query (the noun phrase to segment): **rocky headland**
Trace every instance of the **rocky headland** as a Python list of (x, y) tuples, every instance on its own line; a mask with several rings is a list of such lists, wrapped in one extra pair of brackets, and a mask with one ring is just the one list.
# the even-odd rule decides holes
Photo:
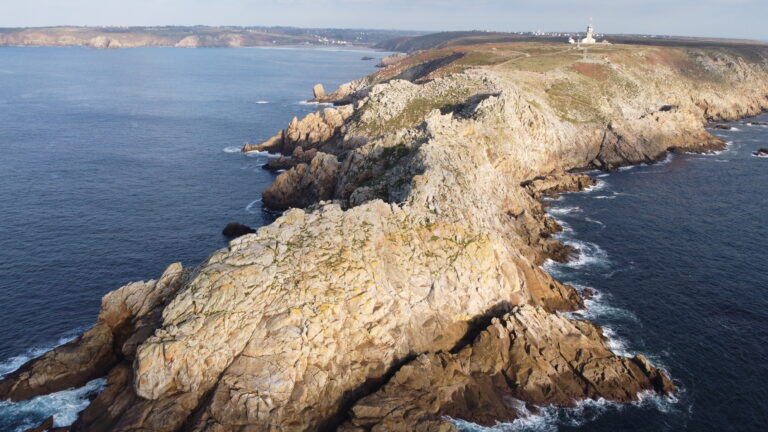
[(105, 296), (97, 324), (81, 337), (30, 362), (0, 382), (0, 398), (18, 400), (79, 385), (106, 374), (108, 387), (83, 411), (71, 431), (295, 431), (299, 430), (452, 431), (452, 417), (487, 424), (512, 420), (540, 405), (573, 406), (578, 400), (602, 398), (623, 402), (636, 401), (643, 392), (668, 393), (676, 391), (670, 377), (642, 356), (625, 357), (612, 353), (599, 326), (560, 314), (584, 308), (578, 290), (553, 280), (540, 266), (548, 258), (565, 260), (577, 253), (552, 237), (561, 227), (545, 213), (542, 196), (585, 189), (595, 182), (579, 170), (613, 170), (625, 165), (658, 161), (669, 151), (710, 152), (726, 145), (707, 131), (705, 125), (755, 115), (768, 107), (768, 48), (759, 45), (691, 47), (614, 45), (590, 49), (588, 56), (564, 44), (486, 43), (474, 39), (400, 58), (373, 74), (322, 97), (338, 105), (293, 121), (268, 141), (245, 149), (281, 153), (280, 176), (262, 193), (265, 206), (286, 211), (274, 223), (238, 238), (194, 270), (171, 265), (158, 281), (132, 283)]

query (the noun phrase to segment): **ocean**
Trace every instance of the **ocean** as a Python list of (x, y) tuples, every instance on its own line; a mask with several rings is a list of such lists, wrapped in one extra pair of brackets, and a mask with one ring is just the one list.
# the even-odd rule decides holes
[[(94, 50), (82, 48), (0, 48), (0, 317), (0, 376), (13, 370), (26, 361), (76, 336), (95, 322), (102, 295), (129, 282), (159, 277), (167, 265), (178, 260), (189, 266), (197, 265), (228, 242), (220, 232), (230, 220), (256, 227), (269, 223), (275, 215), (261, 209), (261, 192), (275, 177), (261, 168), (268, 156), (238, 153), (244, 141), (258, 142), (274, 135), (295, 116), (300, 117), (323, 107), (302, 102), (312, 97), (312, 85), (322, 82), (330, 92), (342, 83), (373, 73), (376, 61), (361, 61), (361, 56), (384, 57), (385, 52), (309, 49), (199, 49), (139, 48), (120, 50)], [(69, 424), (87, 404), (87, 396), (104, 383), (98, 380), (83, 388), (18, 404), (0, 401), (0, 432), (22, 430), (55, 413), (57, 425)]]

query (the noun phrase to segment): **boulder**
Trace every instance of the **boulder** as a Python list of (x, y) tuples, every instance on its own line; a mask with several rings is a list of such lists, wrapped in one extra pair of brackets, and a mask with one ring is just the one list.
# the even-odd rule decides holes
[(764, 147), (766, 148), (761, 148), (753, 153), (753, 155), (760, 157), (768, 157), (768, 147)]
[(225, 227), (222, 232), (223, 236), (231, 237), (235, 238), (244, 235), (256, 232), (257, 231), (250, 227), (237, 222), (229, 222)]
[(332, 199), (336, 183), (340, 164), (335, 156), (318, 151), (309, 164), (301, 163), (279, 175), (275, 181), (263, 191), (262, 196), (264, 205), (271, 209), (278, 210), (283, 210), (293, 207), (302, 208), (319, 201)]
[(324, 88), (322, 84), (316, 84), (313, 88), (314, 99), (319, 99), (324, 98), (326, 94)]

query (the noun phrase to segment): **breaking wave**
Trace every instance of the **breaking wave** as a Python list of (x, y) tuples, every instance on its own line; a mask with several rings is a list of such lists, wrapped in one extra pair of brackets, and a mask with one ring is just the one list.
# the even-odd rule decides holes
[(638, 393), (638, 401), (630, 404), (620, 404), (602, 399), (594, 400), (590, 399), (578, 402), (574, 408), (560, 408), (552, 406), (542, 407), (535, 413), (531, 413), (527, 408), (517, 408), (518, 404), (516, 406), (519, 418), (509, 423), (499, 423), (491, 427), (485, 427), (460, 419), (449, 419), (454, 426), (461, 431), (468, 432), (557, 432), (561, 426), (572, 428), (583, 426), (610, 411), (620, 411), (628, 409), (655, 409), (667, 413), (680, 411), (679, 400), (673, 396), (660, 396), (651, 391)]
[(0, 401), (0, 430), (12, 432), (22, 432), (29, 428), (36, 427), (50, 416), (54, 416), (54, 426), (59, 427), (69, 426), (76, 420), (79, 413), (88, 406), (92, 397), (102, 391), (106, 385), (106, 378), (100, 378), (91, 381), (81, 388), (71, 389), (36, 397), (28, 400), (18, 402)]
[(26, 351), (22, 354), (12, 357), (0, 362), (0, 378), (16, 370), (28, 361), (38, 357), (53, 349), (66, 343), (74, 339), (87, 329), (81, 328), (72, 331), (59, 338), (56, 342), (44, 346), (31, 348)]
[(229, 146), (227, 147), (226, 147), (222, 150), (226, 153), (240, 153), (241, 151), (241, 147), (233, 146)]

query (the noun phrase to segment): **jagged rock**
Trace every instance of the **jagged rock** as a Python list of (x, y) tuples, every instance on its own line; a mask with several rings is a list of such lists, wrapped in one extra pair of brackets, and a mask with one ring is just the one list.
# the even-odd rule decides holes
[(580, 175), (558, 174), (560, 175), (539, 176), (533, 179), (521, 183), (521, 186), (525, 187), (530, 194), (536, 199), (540, 199), (547, 195), (557, 194), (571, 192), (582, 191), (589, 187), (597, 184), (596, 180), (587, 175)]
[(271, 171), (286, 170), (290, 169), (301, 163), (309, 164), (317, 153), (317, 149), (312, 149), (305, 151), (300, 147), (296, 147), (290, 157), (282, 156), (275, 158), (269, 160), (263, 167), (264, 168)]
[(718, 124), (713, 126), (714, 129), (727, 130), (733, 130), (733, 127), (729, 125)]
[(301, 163), (287, 171), (280, 174), (274, 182), (263, 191), (262, 195), (264, 205), (271, 209), (282, 210), (293, 207), (302, 208), (319, 201), (328, 200), (332, 198), (340, 165), (336, 157), (322, 152), (317, 152), (309, 164)]
[(76, 339), (30, 361), (0, 381), (0, 399), (21, 400), (44, 394), (82, 386), (90, 380), (104, 376), (122, 358), (134, 354), (137, 345), (157, 326), (161, 306), (166, 299), (178, 289), (183, 268), (179, 262), (168, 267), (161, 278), (156, 281), (131, 283), (104, 296), (102, 300), (102, 308), (96, 323), (92, 328)]
[(257, 231), (250, 227), (237, 222), (229, 222), (225, 227), (222, 232), (223, 236), (234, 237), (240, 237), (240, 236), (256, 232)]
[(53, 428), (54, 424), (54, 419), (52, 415), (45, 420), (39, 426), (27, 429), (25, 432), (43, 432), (48, 431), (48, 430)]
[(526, 403), (538, 405), (574, 406), (578, 400), (603, 398), (623, 402), (637, 401), (640, 392), (648, 390), (663, 394), (670, 393), (676, 388), (664, 372), (650, 366), (642, 355), (631, 358), (617, 356), (609, 350), (599, 328), (588, 322), (568, 319), (532, 306), (520, 306), (501, 319), (494, 318), (492, 324), (479, 335), (472, 344), (455, 353), (441, 353), (423, 354), (400, 369), (383, 389), (358, 401), (351, 410), (351, 420), (339, 430), (344, 431), (361, 430), (412, 431), (450, 430), (449, 418), (466, 420), (488, 426), (517, 419)]
[(317, 84), (313, 87), (313, 91), (314, 99), (319, 99), (325, 97), (325, 92), (324, 88), (322, 84)]

